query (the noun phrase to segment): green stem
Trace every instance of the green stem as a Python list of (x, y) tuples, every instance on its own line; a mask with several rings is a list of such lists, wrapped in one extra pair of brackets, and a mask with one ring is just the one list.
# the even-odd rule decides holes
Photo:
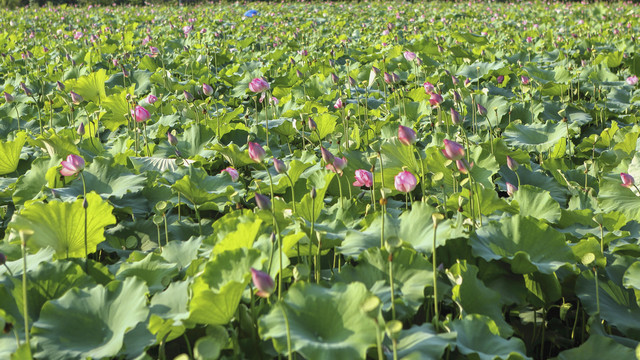
[(285, 173), (286, 176), (290, 184), (292, 192), (292, 209), (294, 216), (296, 213), (296, 206), (295, 191), (293, 182), (291, 178), (288, 174), (289, 173)]
[(388, 258), (389, 262), (389, 272), (390, 290), (391, 302), (392, 316), (392, 320), (396, 320), (395, 298), (394, 289), (395, 289), (394, 285), (393, 272), (393, 254), (391, 248), (390, 251)]
[(17, 108), (17, 105), (14, 104), (14, 109), (16, 113), (17, 117), (17, 121), (18, 131), (21, 131), (20, 122), (20, 115)]
[(425, 172), (424, 165), (420, 151), (416, 145), (414, 145), (414, 148), (417, 154), (418, 154), (418, 158), (420, 163), (421, 171), (421, 181), (422, 199), (421, 199), (423, 202), (426, 201), (425, 192)]
[[(85, 267), (88, 272), (88, 239), (87, 241), (88, 235), (88, 206), (83, 206), (84, 212), (84, 235), (85, 261)], [(83, 186), (83, 205), (86, 200), (86, 184), (83, 172), (80, 172), (81, 177)]]
[(287, 339), (288, 359), (290, 360), (294, 359), (293, 358), (291, 343), (290, 327), (288, 318), (285, 310), (283, 308), (282, 311), (285, 321), (286, 333)]
[(26, 242), (23, 231), (19, 231), (19, 235), (21, 239), (21, 245), (23, 261), (22, 287), (23, 307), (24, 323), (25, 333), (25, 337), (26, 343), (28, 348), (30, 348), (29, 323), (29, 319), (27, 293), (27, 261), (26, 246)]
[(437, 270), (436, 251), (437, 243), (436, 245), (437, 233), (438, 221), (434, 218), (434, 229), (432, 257), (433, 284), (434, 292), (434, 311), (436, 324), (439, 324), (439, 314), (438, 302), (437, 279)]

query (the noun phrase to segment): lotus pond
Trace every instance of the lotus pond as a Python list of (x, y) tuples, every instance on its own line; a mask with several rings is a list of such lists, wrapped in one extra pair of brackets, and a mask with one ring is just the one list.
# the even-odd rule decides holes
[(636, 359), (640, 330), (640, 188), (639, 116), (640, 8), (632, 3), (364, 3), (257, 3), (253, 14), (245, 4), (205, 4), (192, 7), (49, 7), (0, 10), (0, 232), (0, 357), (8, 359), (499, 359)]

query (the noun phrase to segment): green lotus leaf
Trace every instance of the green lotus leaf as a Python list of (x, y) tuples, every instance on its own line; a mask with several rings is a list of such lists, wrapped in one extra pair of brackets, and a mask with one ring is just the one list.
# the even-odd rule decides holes
[(288, 290), (282, 301), (273, 306), (270, 312), (259, 319), (259, 330), (261, 338), (273, 340), (274, 346), (279, 353), (285, 354), (287, 350), (287, 333), (290, 333), (292, 351), (298, 352), (306, 358), (321, 360), (348, 359), (365, 359), (367, 348), (376, 344), (376, 323), (363, 312), (362, 306), (370, 295), (364, 284), (356, 282), (350, 284), (338, 283), (328, 289), (317, 285), (297, 282)]
[(529, 151), (534, 151), (543, 152), (552, 148), (562, 138), (567, 137), (567, 129), (565, 125), (561, 123), (555, 123), (550, 120), (543, 124), (536, 123), (532, 124), (523, 124), (511, 123), (506, 129), (503, 134), (506, 144), (525, 149)]
[[(624, 264), (614, 263), (605, 270), (606, 277), (599, 273), (598, 287), (599, 285), (598, 297), (596, 300), (595, 280), (593, 272), (589, 271), (584, 271), (578, 278), (576, 282), (576, 294), (580, 299), (586, 310), (589, 314), (593, 316), (597, 315), (625, 336), (635, 339), (640, 338), (640, 310), (633, 291), (622, 287), (624, 273), (615, 274), (616, 269)], [(598, 313), (598, 299), (600, 312)], [(627, 280), (630, 286), (631, 281)]]
[(92, 72), (88, 76), (83, 76), (75, 80), (68, 81), (65, 85), (70, 89), (80, 95), (86, 100), (98, 103), (106, 99), (105, 84), (108, 77), (105, 69), (99, 69), (98, 71)]
[[(432, 266), (424, 257), (412, 250), (404, 248), (399, 248), (394, 251), (392, 266), (393, 270), (396, 305), (396, 311), (410, 315), (418, 309), (424, 302), (424, 297), (425, 288), (433, 286)], [(347, 283), (361, 281), (375, 295), (382, 301), (384, 311), (389, 311), (391, 304), (389, 277), (389, 255), (387, 251), (379, 248), (372, 248), (362, 253), (357, 264), (344, 266), (338, 276), (338, 280)], [(410, 308), (411, 312), (407, 309), (398, 309), (402, 306)]]
[(175, 172), (178, 168), (177, 159), (164, 158), (156, 157), (129, 157), (137, 172), (143, 173), (149, 171), (155, 171), (161, 173), (168, 171)]
[(470, 243), (474, 254), (488, 261), (495, 260), (502, 260), (511, 264), (512, 272), (523, 274), (538, 271), (545, 274), (551, 274), (563, 265), (575, 263), (575, 259), (562, 234), (541, 221), (534, 218), (515, 215), (514, 216), (504, 217), (499, 221), (493, 221), (479, 229), (470, 236)]
[(621, 186), (620, 176), (603, 176), (599, 185), (600, 189), (598, 196), (598, 202), (604, 212), (617, 211), (621, 212), (629, 220), (640, 221), (640, 198), (632, 189)]
[[(27, 240), (30, 247), (34, 249), (39, 249), (49, 246), (55, 249), (58, 257), (85, 257), (85, 211), (82, 198), (72, 202), (52, 201), (48, 203), (34, 202), (26, 205), (9, 225), (9, 229), (33, 231), (33, 233)], [(86, 228), (88, 253), (94, 253), (97, 245), (105, 239), (104, 234), (105, 227), (116, 223), (116, 219), (112, 214), (113, 207), (106, 202), (96, 193), (92, 192), (87, 194)]]
[(438, 334), (431, 324), (424, 324), (419, 326), (415, 325), (409, 329), (403, 330), (400, 333), (397, 346), (398, 358), (409, 360), (420, 360), (424, 359), (435, 360), (442, 359), (444, 352), (447, 347), (451, 347), (455, 345), (456, 333), (448, 333)]
[(241, 150), (236, 144), (232, 143), (228, 145), (218, 144), (212, 144), (211, 149), (221, 154), (225, 159), (228, 162), (234, 167), (237, 168), (255, 163), (249, 156), (247, 150)]
[(172, 189), (180, 194), (193, 205), (206, 209), (211, 208), (217, 209), (218, 207), (213, 201), (220, 200), (226, 202), (229, 196), (241, 190), (240, 185), (232, 180), (227, 174), (219, 174), (215, 176), (209, 176), (203, 169), (188, 167), (188, 174), (173, 184)]
[(526, 354), (526, 350), (524, 342), (518, 338), (504, 339), (497, 334), (495, 323), (490, 319), (480, 315), (467, 315), (461, 320), (455, 320), (450, 324), (452, 331), (457, 332), (456, 349), (464, 355), (472, 356), (481, 360), (495, 360), (496, 358), (510, 360), (531, 359)]
[(506, 337), (512, 335), (513, 330), (503, 317), (502, 310), (503, 304), (499, 293), (487, 287), (478, 277), (478, 268), (464, 261), (454, 264), (449, 271), (449, 276), (452, 282), (452, 298), (458, 305), (464, 315), (469, 314), (478, 314), (486, 316), (492, 320), (499, 330), (499, 334)]
[(258, 250), (242, 248), (221, 253), (217, 255), (205, 265), (204, 272), (191, 284), (192, 297), (189, 303), (189, 320), (196, 323), (214, 325), (225, 325), (232, 319), (240, 302), (243, 293), (251, 279), (250, 268), (260, 269), (263, 258)]
[(177, 265), (166, 262), (160, 255), (150, 253), (140, 261), (132, 260), (122, 263), (115, 274), (115, 280), (122, 280), (135, 276), (145, 281), (149, 290), (152, 294), (161, 291), (167, 287), (174, 277), (178, 275), (179, 270)]
[(146, 305), (146, 296), (147, 288), (141, 280), (134, 278), (129, 278), (123, 281), (113, 281), (104, 288), (101, 284), (86, 290), (74, 288), (69, 291), (59, 299), (47, 302), (42, 308), (38, 321), (33, 324), (32, 333), (34, 341), (37, 345), (38, 351), (35, 356), (40, 358), (57, 359), (83, 359), (87, 357), (96, 358), (112, 357), (118, 354), (123, 346), (125, 334), (139, 323), (146, 320), (149, 311)]
[[(121, 200), (126, 197), (130, 197), (142, 190), (146, 182), (146, 178), (143, 174), (138, 175), (134, 175), (124, 166), (116, 164), (113, 158), (96, 157), (91, 164), (87, 166), (83, 172), (85, 178), (86, 190), (95, 192), (104, 198), (114, 200), (116, 205), (120, 203), (116, 200)], [(83, 194), (83, 185), (81, 179), (76, 179), (69, 187), (54, 189), (54, 193), (66, 199), (71, 198), (75, 198)]]
[(164, 140), (155, 148), (153, 156), (157, 157), (168, 158), (175, 155), (175, 149), (179, 151), (181, 157), (196, 160), (213, 158), (215, 151), (210, 149), (212, 142), (216, 135), (214, 130), (204, 125), (193, 124), (187, 128), (186, 127), (183, 133), (176, 136), (178, 143), (176, 149)]
[(125, 96), (132, 91), (124, 90), (119, 93), (114, 94), (102, 99), (102, 106), (108, 111), (100, 118), (101, 122), (108, 130), (113, 131), (117, 130), (121, 126), (127, 124), (130, 110)]
[(151, 314), (148, 326), (149, 331), (156, 336), (156, 340), (158, 343), (166, 339), (165, 341), (170, 341), (182, 335), (186, 328), (184, 321), (188, 319), (189, 315), (188, 307), (189, 293), (189, 281), (172, 282), (165, 290), (154, 295), (150, 303), (150, 310)]
[[(55, 158), (38, 158), (32, 163), (31, 167), (24, 175), (20, 177), (16, 183), (16, 187), (13, 193), (12, 198), (15, 204), (20, 205), (24, 204), (27, 200), (32, 200), (40, 194), (42, 194), (44, 187), (52, 185), (56, 185), (55, 181), (57, 180), (59, 173), (57, 168), (60, 164), (61, 159)], [(49, 180), (52, 171), (53, 172), (54, 180), (53, 184)]]
[(595, 334), (592, 334), (583, 344), (578, 347), (561, 352), (556, 359), (561, 360), (571, 360), (575, 359), (588, 360), (599, 360), (605, 358), (613, 358), (623, 360), (636, 360), (636, 352), (630, 348), (620, 344), (611, 338)]
[(194, 260), (198, 258), (198, 251), (203, 241), (202, 237), (192, 237), (188, 240), (184, 241), (171, 241), (162, 248), (161, 256), (170, 263), (175, 263), (180, 268), (187, 268)]
[(515, 193), (514, 192), (512, 205), (514, 205), (514, 201), (519, 207), (520, 216), (530, 216), (545, 220), (550, 223), (556, 223), (560, 220), (561, 214), (561, 209), (559, 204), (553, 199), (547, 191), (528, 185), (521, 185)]
[[(498, 61), (500, 62), (486, 63), (482, 62), (470, 64), (463, 67), (458, 71), (457, 75), (461, 75), (469, 79), (473, 82), (483, 77), (493, 71), (499, 70), (505, 67), (507, 65), (502, 61)], [(471, 35), (470, 33), (466, 35)], [(486, 109), (490, 110), (489, 108)]]
[(19, 132), (15, 137), (13, 141), (8, 141), (4, 142), (0, 140), (0, 175), (8, 174), (13, 172), (17, 169), (20, 158), (21, 151), (27, 139), (27, 136), (25, 132)]

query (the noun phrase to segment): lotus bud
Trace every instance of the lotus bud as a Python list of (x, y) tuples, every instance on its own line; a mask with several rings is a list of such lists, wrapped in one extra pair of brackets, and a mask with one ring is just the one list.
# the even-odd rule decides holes
[(204, 95), (209, 96), (213, 95), (214, 90), (213, 89), (211, 86), (205, 83), (203, 83), (202, 86), (202, 90)]
[(287, 167), (285, 163), (282, 160), (275, 158), (273, 160), (274, 163), (274, 167), (277, 173), (281, 174), (286, 173), (287, 169)]
[(335, 158), (333, 154), (330, 151), (323, 147), (321, 147), (321, 153), (323, 161), (327, 164), (333, 164)]
[(513, 171), (516, 171), (519, 166), (518, 162), (509, 156), (507, 156), (506, 159), (508, 168)]
[(268, 196), (258, 193), (255, 194), (255, 199), (257, 207), (262, 210), (270, 210), (271, 208), (271, 201)]
[(178, 142), (178, 140), (171, 132), (167, 132), (167, 139), (171, 146), (177, 146)]

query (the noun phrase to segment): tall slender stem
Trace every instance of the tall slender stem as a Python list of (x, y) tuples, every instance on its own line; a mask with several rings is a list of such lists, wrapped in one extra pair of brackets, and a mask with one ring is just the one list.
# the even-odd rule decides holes
[(23, 307), (24, 323), (25, 333), (25, 337), (26, 343), (28, 348), (30, 348), (29, 323), (28, 305), (27, 296), (27, 261), (26, 244), (25, 235), (23, 231), (19, 231), (19, 235), (21, 240), (21, 245), (23, 261), (22, 287)]
[(88, 270), (88, 239), (87, 241), (88, 235), (88, 206), (86, 198), (86, 184), (83, 172), (79, 172), (81, 177), (83, 186), (83, 197), (84, 219), (84, 237), (85, 259), (85, 270), (89, 271)]

